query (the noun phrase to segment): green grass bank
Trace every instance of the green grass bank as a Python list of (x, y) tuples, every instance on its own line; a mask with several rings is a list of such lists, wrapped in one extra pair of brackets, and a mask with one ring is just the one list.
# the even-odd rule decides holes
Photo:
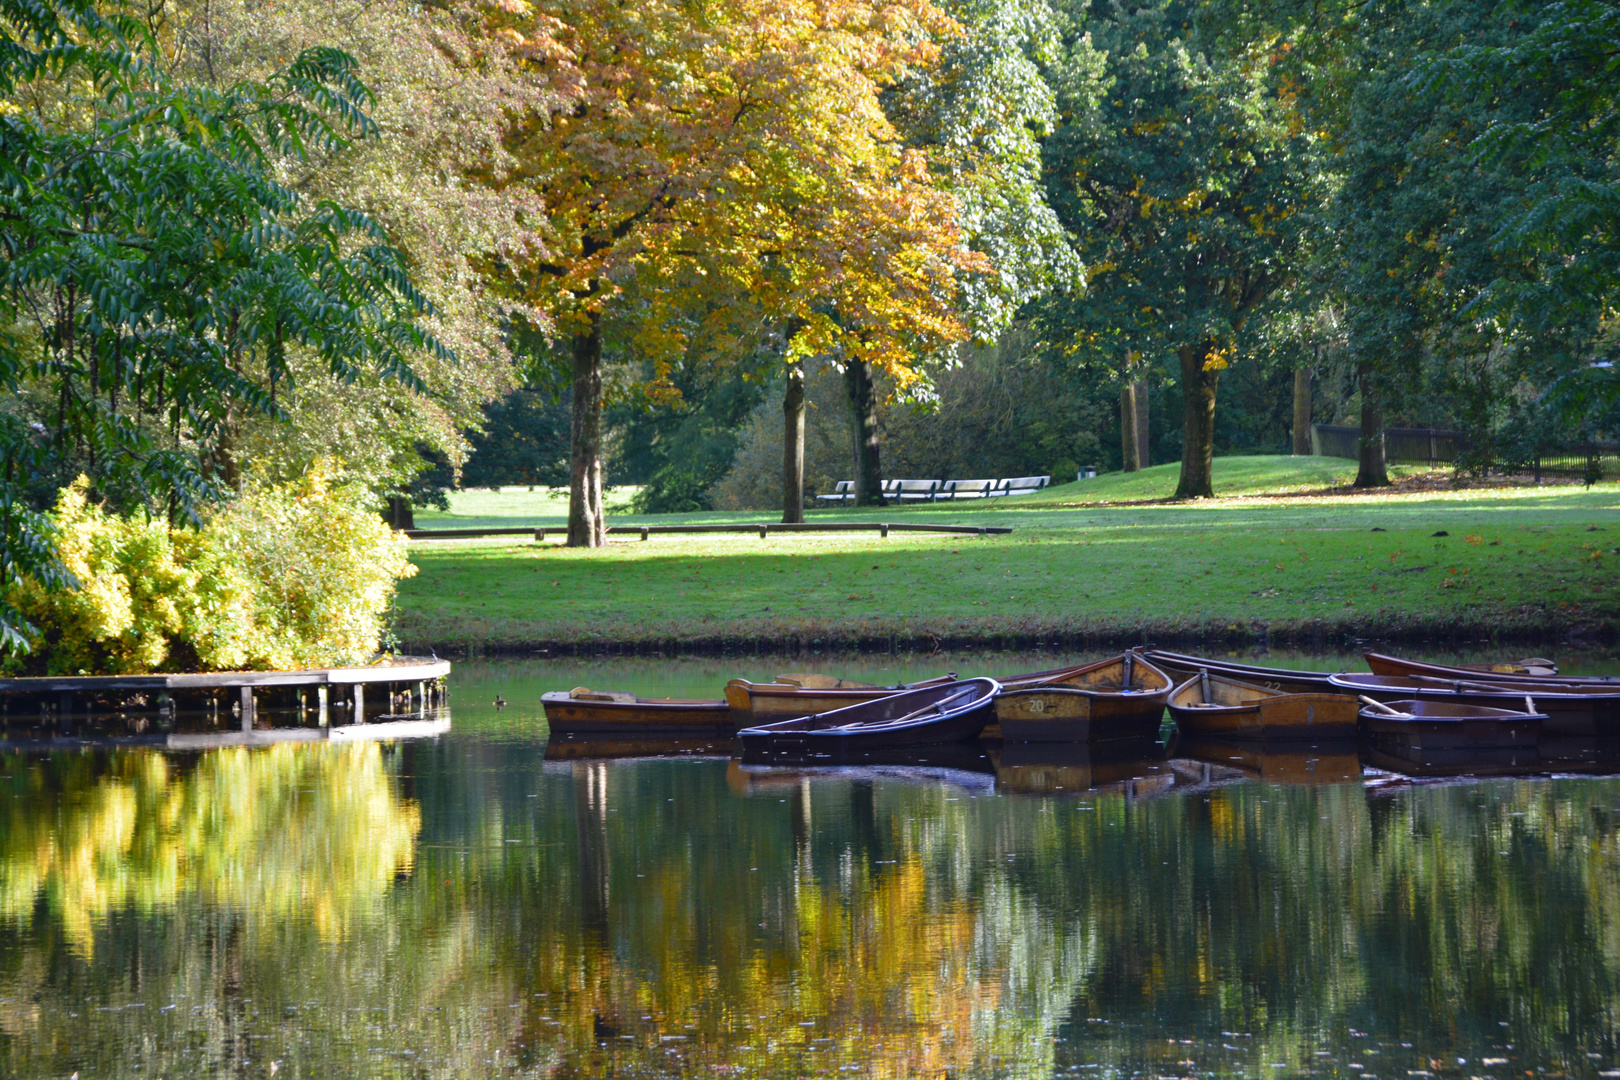
[[(1216, 461), (1217, 498), (1180, 503), (1161, 502), (1174, 488), (1176, 465), (1064, 485), (1018, 500), (818, 512), (813, 518), (1011, 525), (1013, 534), (993, 537), (877, 533), (675, 536), (620, 540), (594, 552), (528, 542), (425, 542), (412, 547), (419, 574), (401, 585), (396, 626), (405, 647), (469, 653), (885, 649), (1247, 643), (1326, 647), (1370, 639), (1399, 643), (1503, 642), (1596, 644), (1614, 641), (1620, 620), (1620, 484), (1452, 488), (1442, 475), (1409, 470), (1396, 491), (1344, 495), (1354, 465), (1336, 459), (1252, 457)], [(563, 507), (543, 493), (458, 492), (449, 515), (420, 515), (423, 527), (481, 524), (561, 525)], [(768, 513), (711, 513), (662, 517), (610, 517), (616, 523), (776, 520)]]

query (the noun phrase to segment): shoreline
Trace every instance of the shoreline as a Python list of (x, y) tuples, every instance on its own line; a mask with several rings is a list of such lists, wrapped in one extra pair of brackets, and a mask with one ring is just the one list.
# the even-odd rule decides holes
[(1508, 621), (1482, 616), (1476, 619), (1308, 619), (1284, 621), (1163, 621), (1032, 624), (1026, 620), (947, 626), (863, 624), (721, 630), (681, 633), (649, 633), (631, 638), (594, 636), (587, 631), (528, 636), (471, 633), (401, 634), (402, 650), (465, 659), (614, 655), (637, 656), (716, 656), (742, 654), (792, 655), (825, 652), (896, 654), (967, 650), (1101, 650), (1148, 646), (1176, 648), (1222, 647), (1279, 648), (1313, 651), (1353, 651), (1373, 643), (1407, 647), (1558, 646), (1573, 649), (1599, 649), (1620, 644), (1620, 620), (1604, 619), (1577, 622), (1532, 617)]

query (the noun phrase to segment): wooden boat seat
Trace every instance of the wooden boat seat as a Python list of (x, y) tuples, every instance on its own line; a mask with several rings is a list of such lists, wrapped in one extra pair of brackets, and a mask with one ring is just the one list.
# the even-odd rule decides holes
[(602, 691), (592, 691), (589, 687), (580, 686), (572, 689), (568, 694), (569, 698), (574, 700), (601, 701), (623, 704), (635, 704), (639, 700), (637, 694), (626, 692)]

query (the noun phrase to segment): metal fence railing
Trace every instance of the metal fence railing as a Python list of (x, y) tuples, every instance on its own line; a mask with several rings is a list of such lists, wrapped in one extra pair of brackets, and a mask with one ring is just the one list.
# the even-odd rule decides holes
[[(1393, 463), (1449, 464), (1456, 461), (1462, 442), (1461, 434), (1451, 430), (1419, 428), (1386, 428), (1385, 433), (1386, 460)], [(1315, 455), (1359, 459), (1360, 431), (1358, 427), (1341, 425), (1315, 424), (1312, 428), (1312, 450)]]
[[(1543, 475), (1584, 477), (1591, 476), (1594, 480), (1620, 477), (1620, 441), (1598, 441), (1541, 453), (1528, 467), (1539, 480)], [(1407, 428), (1387, 428), (1385, 432), (1386, 460), (1392, 463), (1445, 465), (1455, 463), (1466, 442), (1462, 433), (1445, 429)], [(1356, 426), (1317, 424), (1312, 426), (1312, 453), (1354, 460), (1359, 458), (1360, 431)]]

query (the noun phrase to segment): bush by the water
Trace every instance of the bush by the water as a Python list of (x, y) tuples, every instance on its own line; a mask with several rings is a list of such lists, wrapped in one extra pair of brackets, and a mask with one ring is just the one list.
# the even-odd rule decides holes
[(58, 556), (73, 580), (69, 588), (52, 590), (29, 577), (10, 587), (9, 598), (35, 627), (29, 652), (0, 659), (0, 668), (11, 674), (124, 674), (156, 671), (303, 668), (363, 662), (376, 651), (397, 580), (414, 574), (404, 543), (368, 505), (364, 491), (331, 483), (326, 470), (318, 468), (294, 482), (278, 486), (248, 484), (242, 494), (210, 515), (199, 528), (172, 528), (162, 519), (111, 515), (90, 499), (85, 479), (63, 491), (52, 517)]

